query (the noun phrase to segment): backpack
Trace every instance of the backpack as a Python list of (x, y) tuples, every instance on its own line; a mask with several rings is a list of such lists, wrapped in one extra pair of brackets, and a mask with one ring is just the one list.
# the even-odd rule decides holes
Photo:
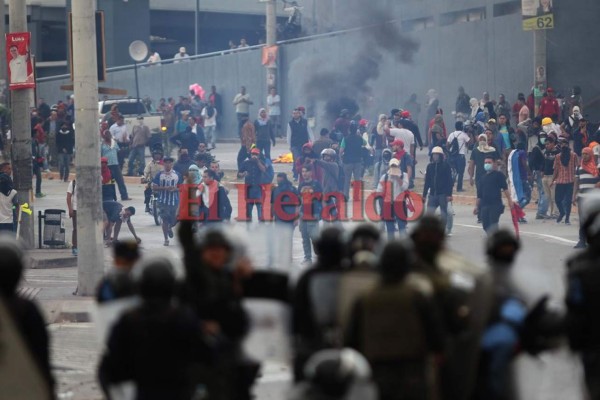
[(212, 118), (213, 117), (215, 112), (215, 108), (213, 106), (209, 105), (206, 108), (206, 114), (208, 118)]
[(460, 148), (457, 137), (456, 135), (453, 140), (451, 142), (449, 148), (449, 156), (452, 157), (458, 156), (460, 153)]

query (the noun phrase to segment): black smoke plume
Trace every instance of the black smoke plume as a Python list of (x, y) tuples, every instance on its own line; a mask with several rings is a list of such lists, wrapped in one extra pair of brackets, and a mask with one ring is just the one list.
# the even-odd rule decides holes
[(343, 64), (333, 63), (329, 66), (323, 65), (323, 60), (327, 60), (327, 56), (322, 55), (308, 63), (307, 74), (302, 74), (305, 78), (303, 83), (304, 95), (313, 101), (325, 101), (325, 117), (328, 123), (333, 122), (343, 108), (347, 108), (354, 114), (359, 111), (360, 105), (364, 106), (373, 95), (372, 82), (380, 77), (380, 64), (385, 61), (384, 55), (391, 55), (396, 62), (405, 63), (411, 63), (419, 47), (418, 42), (401, 32), (399, 21), (391, 20), (388, 11), (373, 6), (372, 2), (365, 6), (364, 0), (348, 0), (347, 8), (349, 16), (355, 16), (346, 20), (348, 27), (365, 27), (357, 33), (350, 33), (347, 37), (353, 41), (360, 34), (360, 39), (355, 51), (344, 60)]

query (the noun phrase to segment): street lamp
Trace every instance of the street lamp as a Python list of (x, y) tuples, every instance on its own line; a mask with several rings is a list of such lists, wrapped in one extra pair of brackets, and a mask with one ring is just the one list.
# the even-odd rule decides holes
[(138, 76), (137, 63), (145, 60), (148, 54), (148, 48), (144, 41), (139, 40), (135, 40), (130, 44), (129, 49), (129, 53), (130, 57), (134, 60), (135, 82), (136, 88), (136, 100), (139, 105), (140, 94), (139, 96), (139, 87)]

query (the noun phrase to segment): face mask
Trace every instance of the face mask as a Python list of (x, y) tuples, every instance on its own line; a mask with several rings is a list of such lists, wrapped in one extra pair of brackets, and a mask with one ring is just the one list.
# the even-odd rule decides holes
[(489, 172), (490, 171), (491, 171), (493, 166), (491, 165), (493, 164), (486, 164), (488, 163), (484, 164), (484, 167), (485, 171)]
[(540, 142), (543, 146), (545, 144), (546, 140), (546, 138), (540, 138)]
[(552, 129), (551, 125), (544, 125), (546, 126), (542, 126), (544, 127), (542, 128), (545, 133), (549, 133), (553, 130)]
[(65, 129), (61, 129), (60, 132), (62, 134), (67, 134), (68, 132), (69, 131)]

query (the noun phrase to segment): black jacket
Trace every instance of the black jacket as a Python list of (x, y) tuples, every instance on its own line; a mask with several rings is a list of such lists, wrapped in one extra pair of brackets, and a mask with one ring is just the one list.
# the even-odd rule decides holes
[(440, 195), (452, 196), (453, 188), (453, 184), (451, 168), (448, 162), (444, 161), (433, 162), (428, 165), (426, 170), (426, 174), (423, 194), (423, 198), (426, 199), (428, 193), (433, 196)]
[(73, 154), (73, 149), (75, 145), (75, 134), (73, 130), (69, 129), (66, 134), (61, 133), (60, 130), (56, 133), (56, 147), (58, 153), (63, 153), (63, 149), (65, 149), (67, 154)]

